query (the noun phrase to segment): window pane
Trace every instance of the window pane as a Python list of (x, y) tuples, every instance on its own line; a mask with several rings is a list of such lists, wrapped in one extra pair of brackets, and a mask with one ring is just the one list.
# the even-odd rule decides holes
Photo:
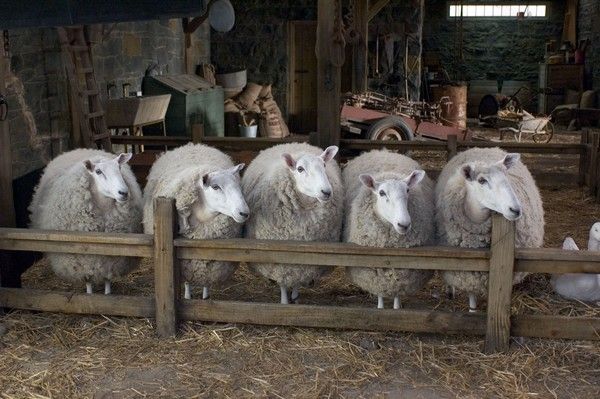
[(449, 12), (449, 16), (451, 17), (455, 17), (456, 15), (456, 6), (454, 5), (450, 5)]
[(524, 12), (527, 17), (540, 18), (546, 17), (547, 7), (546, 5), (531, 5), (523, 1), (523, 4), (473, 4), (461, 5), (457, 3), (451, 4), (449, 5), (448, 12), (449, 17), (493, 17), (516, 18), (518, 13)]
[(511, 6), (510, 7), (510, 15), (508, 16), (515, 17), (516, 17), (519, 10), (519, 6), (513, 5)]
[(502, 15), (502, 6), (493, 6), (493, 16), (497, 17), (501, 17)]
[(509, 17), (511, 15), (510, 12), (510, 6), (503, 5), (502, 8), (502, 17)]
[(485, 7), (484, 5), (485, 11), (484, 15), (487, 17), (489, 17), (493, 16), (494, 6), (488, 5), (486, 5)]
[(546, 5), (538, 5), (537, 8), (537, 17), (545, 17), (546, 15)]
[(474, 7), (476, 7), (476, 16), (481, 17), (485, 15), (485, 10), (484, 6), (478, 5)]

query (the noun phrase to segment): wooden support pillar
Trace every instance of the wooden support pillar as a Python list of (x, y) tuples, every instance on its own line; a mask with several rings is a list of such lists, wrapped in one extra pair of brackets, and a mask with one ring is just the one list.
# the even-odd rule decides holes
[(586, 176), (589, 169), (588, 163), (589, 157), (589, 129), (583, 129), (581, 133), (581, 138), (580, 142), (584, 147), (581, 152), (579, 156), (578, 184), (581, 187), (586, 184)]
[(157, 334), (161, 337), (170, 337), (175, 336), (177, 328), (177, 303), (179, 299), (179, 272), (174, 245), (176, 226), (175, 200), (163, 197), (154, 199), (154, 251), (155, 283), (155, 313)]
[[(12, 166), (11, 141), (8, 120), (0, 121), (0, 227), (15, 227), (15, 214), (12, 185), (13, 181)], [(18, 276), (13, 268), (15, 262), (10, 251), (0, 251), (0, 285), (5, 286), (20, 286), (20, 281)], [(7, 51), (7, 43), (0, 44), (0, 94), (6, 96), (6, 79), (8, 75), (10, 66), (10, 62)], [(11, 104), (6, 104), (6, 112)]]
[(457, 153), (457, 136), (455, 135), (448, 135), (446, 145), (447, 143), (447, 161), (448, 161), (454, 157)]
[(360, 37), (357, 43), (353, 46), (352, 83), (352, 91), (360, 93), (365, 92), (368, 88), (368, 48), (369, 0), (352, 0), (354, 16), (355, 29), (359, 33)]
[(511, 301), (513, 282), (515, 251), (515, 222), (509, 221), (500, 214), (494, 213), (492, 217), (492, 226), (491, 249), (490, 266), (488, 288), (487, 321), (484, 351), (490, 353), (507, 351), (509, 349)]
[(317, 102), (318, 106), (317, 115), (317, 129), (319, 136), (319, 146), (324, 147), (331, 145), (339, 145), (340, 133), (340, 115), (341, 67), (343, 63), (344, 46), (343, 37), (340, 43), (339, 33), (336, 29), (336, 20), (338, 25), (342, 23), (341, 8), (340, 0), (318, 0), (317, 49)]

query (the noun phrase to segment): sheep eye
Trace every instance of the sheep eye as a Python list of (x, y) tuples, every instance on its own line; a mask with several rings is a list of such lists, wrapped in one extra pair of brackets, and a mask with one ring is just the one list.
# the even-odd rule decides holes
[(298, 172), (301, 173), (305, 171), (306, 170), (302, 167), (300, 165), (297, 169)]
[(213, 185), (212, 188), (214, 190), (219, 190), (222, 188), (218, 185)]
[(98, 169), (96, 169), (95, 173), (98, 175), (102, 175), (102, 171)]
[(478, 181), (481, 185), (483, 185), (489, 182), (484, 178), (479, 178)]
[(382, 197), (386, 195), (386, 193), (382, 190), (380, 190), (379, 193), (380, 196)]

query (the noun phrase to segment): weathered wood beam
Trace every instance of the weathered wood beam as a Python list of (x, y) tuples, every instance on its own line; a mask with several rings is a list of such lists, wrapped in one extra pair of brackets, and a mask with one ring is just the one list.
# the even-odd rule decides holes
[(368, 87), (368, 27), (369, 19), (368, 15), (369, 9), (369, 0), (353, 0), (354, 23), (359, 37), (358, 42), (354, 44), (353, 49), (352, 88), (353, 92), (365, 92)]
[(377, 0), (369, 7), (368, 16), (368, 21), (372, 20), (389, 2), (389, 0)]
[(336, 41), (336, 20), (338, 25), (342, 23), (341, 8), (340, 0), (318, 0), (318, 9), (317, 46), (317, 102), (318, 106), (317, 119), (318, 142), (321, 147), (332, 145), (339, 145), (340, 131), (340, 107), (341, 73), (340, 57), (343, 61), (343, 42)]

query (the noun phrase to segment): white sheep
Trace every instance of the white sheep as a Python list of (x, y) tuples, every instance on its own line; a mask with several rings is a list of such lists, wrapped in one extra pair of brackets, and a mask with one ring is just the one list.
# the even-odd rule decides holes
[[(476, 147), (458, 154), (448, 162), (441, 172), (436, 187), (436, 218), (439, 244), (469, 248), (489, 247), (491, 238), (491, 215), (493, 211), (500, 213), (509, 220), (516, 220), (516, 247), (533, 248), (543, 246), (544, 230), (544, 215), (541, 196), (533, 178), (527, 168), (520, 160), (520, 154), (507, 153), (498, 148), (481, 149)], [(472, 311), (476, 308), (477, 295), (487, 295), (488, 272), (443, 271), (441, 276), (450, 287), (466, 291), (469, 295), (469, 304)], [(515, 283), (521, 282), (525, 274), (515, 273)]]
[[(229, 156), (214, 148), (199, 144), (189, 144), (164, 153), (153, 165), (149, 174), (144, 193), (144, 231), (148, 234), (153, 234), (153, 199), (161, 196), (175, 199), (179, 225), (179, 233), (186, 238), (199, 239), (216, 239), (242, 237), (242, 223), (247, 219), (249, 210), (241, 192), (239, 173), (245, 164), (234, 165)], [(183, 260), (181, 264), (185, 288), (184, 298), (191, 299), (190, 281), (203, 285), (203, 299), (208, 298), (210, 286), (226, 281), (234, 272), (238, 264), (233, 262), (197, 260)]]
[[(600, 301), (600, 274), (582, 273), (567, 273), (569, 274), (553, 275), (551, 280), (551, 284), (555, 292), (564, 297), (581, 301), (594, 302)], [(600, 251), (600, 222), (596, 222), (590, 230), (588, 245), (588, 251)], [(580, 250), (571, 237), (566, 237), (563, 244), (563, 249), (568, 250)]]
[[(344, 231), (344, 241), (372, 247), (389, 247), (406, 248), (431, 244), (435, 241), (434, 210), (434, 197), (433, 184), (417, 162), (403, 155), (385, 151), (370, 151), (348, 162), (343, 171), (343, 181), (346, 188), (345, 205), (346, 212)], [(433, 275), (433, 270), (422, 270), (348, 267), (347, 272), (352, 282), (372, 294), (378, 296), (378, 308), (384, 308), (383, 297), (393, 297), (395, 310), (401, 307), (400, 297), (414, 293), (421, 289)]]
[[(34, 194), (30, 207), (32, 228), (58, 230), (125, 233), (141, 233), (142, 207), (142, 197), (140, 188), (127, 162), (131, 159), (131, 154), (124, 153), (117, 156), (100, 150), (79, 149), (60, 155), (48, 164)], [(73, 282), (86, 282), (86, 293), (92, 293), (93, 283), (105, 283), (105, 294), (111, 293), (111, 281), (130, 272), (139, 263), (139, 259), (125, 257), (51, 253), (46, 254), (51, 266), (58, 276)]]
[[(304, 143), (289, 143), (275, 146), (260, 152), (247, 168), (242, 180), (243, 191), (251, 210), (251, 214), (246, 224), (245, 237), (260, 239), (316, 241), (339, 241), (341, 232), (343, 192), (340, 169), (333, 159), (339, 149), (333, 145), (324, 150)], [(288, 289), (292, 288), (292, 301), (298, 298), (298, 288), (309, 284), (329, 271), (330, 267), (322, 266), (261, 263), (250, 263), (251, 269), (265, 277), (275, 281), (280, 285), (281, 303), (288, 304)]]

